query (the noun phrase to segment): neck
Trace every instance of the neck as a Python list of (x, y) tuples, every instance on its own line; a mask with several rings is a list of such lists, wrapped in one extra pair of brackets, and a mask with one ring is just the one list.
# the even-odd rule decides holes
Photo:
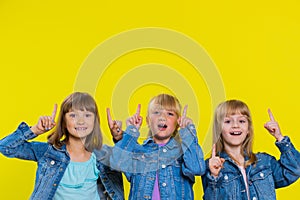
[(244, 156), (241, 151), (241, 146), (234, 147), (230, 147), (230, 148), (227, 146), (225, 146), (225, 150), (230, 156), (239, 166), (243, 166), (244, 164), (244, 160), (245, 162)]
[(67, 150), (69, 154), (72, 161), (79, 162), (83, 162), (87, 161), (90, 157), (91, 153), (86, 150), (84, 146), (84, 141), (80, 140), (75, 140), (71, 138), (69, 138), (69, 140), (67, 144), (66, 143)]

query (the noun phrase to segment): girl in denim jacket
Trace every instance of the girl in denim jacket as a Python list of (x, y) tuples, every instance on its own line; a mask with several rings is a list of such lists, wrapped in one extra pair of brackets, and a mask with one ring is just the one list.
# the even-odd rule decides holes
[[(102, 146), (102, 135), (100, 129), (100, 121), (96, 103), (90, 95), (86, 93), (75, 92), (67, 97), (62, 103), (57, 123), (54, 122), (56, 114), (57, 106), (55, 105), (53, 112), (51, 116), (43, 116), (39, 118), (38, 122), (35, 126), (29, 127), (26, 123), (22, 122), (14, 133), (4, 138), (0, 142), (0, 150), (5, 156), (35, 161), (38, 164), (34, 189), (30, 199), (38, 200), (45, 199), (53, 200), (72, 199), (90, 200), (109, 199), (124, 199), (123, 194), (122, 174), (111, 170), (100, 162), (101, 158), (95, 156), (94, 150), (99, 150)], [(28, 141), (54, 128), (56, 125), (56, 130), (48, 136), (48, 143), (40, 142), (30, 142)]]
[(244, 102), (237, 100), (230, 100), (222, 103), (218, 106), (215, 112), (213, 131), (214, 137), (214, 144), (211, 158), (207, 160), (207, 171), (202, 177), (204, 191), (204, 195), (203, 199), (210, 200), (222, 199), (223, 200), (275, 200), (276, 196), (275, 189), (290, 185), (298, 179), (300, 175), (300, 154), (294, 147), (288, 136), (283, 137), (278, 124), (275, 120), (270, 110), (268, 110), (270, 119), (264, 126), (270, 134), (274, 136), (276, 140), (276, 145), (279, 149), (281, 153), (280, 160), (276, 160), (273, 156), (265, 153), (259, 153), (255, 154), (252, 152), (253, 132), (253, 127), (250, 112), (247, 106)]
[[(146, 120), (149, 128), (149, 138), (145, 140), (142, 145), (138, 144), (137, 140), (139, 136), (139, 129), (142, 123), (142, 118), (140, 115), (140, 104), (135, 115), (126, 120), (127, 128), (121, 140), (114, 145), (111, 163), (111, 167), (123, 171), (130, 184), (129, 200), (154, 199), (169, 200), (194, 199), (193, 188), (195, 181), (195, 175), (202, 175), (205, 171), (205, 164), (201, 147), (199, 146), (195, 128), (191, 119), (186, 117), (186, 112), (187, 108), (186, 106), (181, 117), (180, 114), (181, 107), (177, 98), (166, 94), (162, 94), (155, 97), (150, 101)], [(110, 128), (116, 128), (110, 116), (108, 111), (108, 116)]]

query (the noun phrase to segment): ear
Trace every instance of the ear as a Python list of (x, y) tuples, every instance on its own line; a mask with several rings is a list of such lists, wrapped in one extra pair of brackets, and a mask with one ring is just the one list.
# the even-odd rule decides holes
[(149, 127), (150, 119), (147, 115), (146, 118), (146, 122)]

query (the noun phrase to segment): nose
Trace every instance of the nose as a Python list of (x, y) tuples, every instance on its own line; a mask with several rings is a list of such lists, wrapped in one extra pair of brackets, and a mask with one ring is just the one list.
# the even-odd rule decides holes
[(233, 122), (232, 126), (235, 127), (239, 127), (239, 125), (238, 120), (233, 120)]
[(161, 113), (161, 115), (159, 117), (159, 121), (166, 121), (166, 114), (165, 113)]
[(85, 123), (84, 118), (83, 116), (78, 116), (76, 123), (79, 124), (84, 124)]

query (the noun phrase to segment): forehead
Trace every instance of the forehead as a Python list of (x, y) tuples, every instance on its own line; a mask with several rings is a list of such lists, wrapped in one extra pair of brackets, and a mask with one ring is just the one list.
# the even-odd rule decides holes
[(69, 109), (68, 112), (93, 112), (85, 108), (77, 108), (73, 107)]
[(170, 106), (166, 106), (158, 104), (152, 102), (149, 106), (149, 109), (152, 110), (168, 110), (173, 111), (177, 108)]
[(224, 117), (226, 118), (230, 118), (234, 119), (239, 118), (247, 118), (247, 116), (240, 113), (234, 113), (232, 114), (228, 114)]

